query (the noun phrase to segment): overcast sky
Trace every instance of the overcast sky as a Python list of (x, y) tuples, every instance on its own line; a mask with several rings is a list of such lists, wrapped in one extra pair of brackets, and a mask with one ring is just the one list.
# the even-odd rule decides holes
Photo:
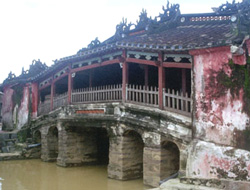
[[(167, 0), (91, 0), (87, 1), (79, 0), (0, 0), (0, 62), (1, 66), (0, 71), (0, 82), (1, 84), (11, 70), (17, 76), (21, 74), (22, 67), (27, 70), (33, 59), (39, 59), (49, 65), (53, 64), (52, 60), (58, 59), (75, 54), (80, 49), (87, 46), (93, 40), (98, 37), (101, 42), (110, 37), (115, 33), (116, 24), (119, 24), (123, 17), (127, 18), (129, 22), (135, 23), (139, 17), (140, 13), (143, 8), (147, 10), (149, 16), (153, 18), (163, 12), (162, 7), (167, 5)], [(181, 13), (195, 13), (212, 12), (211, 7), (217, 7), (226, 2), (226, 0), (212, 0), (208, 1), (196, 0), (171, 0), (170, 3), (179, 3), (180, 7)]]

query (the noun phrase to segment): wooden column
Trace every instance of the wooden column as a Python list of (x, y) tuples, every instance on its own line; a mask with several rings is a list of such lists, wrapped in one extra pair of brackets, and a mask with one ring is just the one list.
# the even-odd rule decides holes
[(144, 78), (145, 87), (148, 87), (148, 69), (149, 71), (148, 65), (144, 65), (144, 69), (145, 79)]
[(126, 100), (126, 87), (128, 83), (128, 63), (126, 61), (126, 52), (127, 51), (123, 50), (123, 53), (122, 58), (124, 58), (120, 60), (122, 60), (121, 64), (122, 62), (122, 101), (125, 102)]
[(72, 73), (69, 72), (68, 77), (68, 104), (71, 104), (71, 95), (73, 87), (73, 82)]
[(50, 102), (51, 101), (50, 108), (51, 112), (53, 109), (53, 99), (55, 92), (55, 85), (53, 80), (51, 83), (51, 98)]
[(182, 69), (182, 90), (183, 94), (186, 94), (186, 69)]
[(163, 57), (162, 53), (159, 53), (158, 56), (158, 65), (159, 63), (158, 70), (158, 81), (159, 93), (158, 91), (159, 95), (159, 108), (162, 109), (163, 109), (163, 88), (165, 88), (165, 70), (163, 66)]

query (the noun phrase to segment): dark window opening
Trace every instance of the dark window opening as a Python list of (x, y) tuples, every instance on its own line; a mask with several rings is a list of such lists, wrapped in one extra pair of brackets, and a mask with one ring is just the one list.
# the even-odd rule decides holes
[(42, 102), (49, 101), (50, 100), (51, 92), (51, 86), (49, 86), (44, 89), (40, 91), (40, 101)]
[(121, 69), (119, 64), (114, 64), (106, 66), (97, 68), (93, 70), (92, 77), (92, 86), (94, 87), (98, 86), (113, 85), (122, 84), (122, 69)]
[(58, 95), (68, 92), (68, 76), (65, 77), (61, 79), (55, 83), (55, 95)]

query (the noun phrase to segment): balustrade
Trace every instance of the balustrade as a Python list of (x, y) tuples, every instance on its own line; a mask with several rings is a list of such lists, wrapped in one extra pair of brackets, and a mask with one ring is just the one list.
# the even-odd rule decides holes
[(104, 102), (117, 101), (121, 101), (122, 99), (122, 85), (106, 85), (108, 86), (92, 87), (88, 88), (78, 89), (72, 91), (72, 103), (79, 103), (98, 102)]
[(184, 93), (173, 90), (167, 89), (166, 91), (164, 88), (163, 93), (163, 104), (165, 109), (171, 111), (172, 111), (189, 116), (191, 116), (191, 99), (188, 95), (187, 93)]
[[(72, 104), (80, 103), (106, 102), (122, 101), (122, 85), (120, 84), (118, 85), (111, 85), (78, 89), (72, 90), (71, 99)], [(126, 102), (131, 103), (139, 104), (148, 106), (157, 107), (159, 106), (159, 91), (157, 87), (150, 87), (139, 85), (126, 85)], [(191, 99), (186, 92), (185, 94), (178, 91), (167, 89), (163, 89), (163, 106), (165, 110), (173, 111), (187, 116), (191, 116)], [(64, 93), (56, 96), (53, 99), (53, 109), (63, 106), (68, 104), (68, 94)], [(46, 114), (50, 112), (50, 100), (46, 100), (46, 101), (40, 104), (38, 110), (38, 115)]]
[(41, 115), (46, 114), (50, 112), (50, 102), (51, 104), (50, 100), (46, 100), (46, 101), (40, 103), (38, 109), (38, 115)]
[(59, 95), (56, 95), (53, 99), (53, 109), (60, 108), (58, 107), (64, 106), (68, 104), (68, 94), (67, 92)]
[(127, 102), (133, 102), (142, 104), (147, 105), (154, 106), (158, 106), (158, 95), (159, 97), (158, 88), (156, 87), (150, 87), (139, 85), (127, 85)]

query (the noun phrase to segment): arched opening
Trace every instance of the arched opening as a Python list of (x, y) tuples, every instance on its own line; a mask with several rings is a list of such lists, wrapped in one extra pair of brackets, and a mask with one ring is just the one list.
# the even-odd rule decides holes
[(106, 129), (102, 128), (101, 128), (97, 130), (97, 136), (96, 134), (97, 140), (96, 139), (97, 143), (97, 159), (98, 163), (104, 165), (108, 165), (109, 161), (109, 139), (108, 134)]
[(48, 152), (49, 160), (52, 161), (56, 161), (56, 160), (58, 156), (58, 131), (57, 127), (52, 127), (49, 129), (48, 136)]
[(79, 157), (80, 155), (81, 159), (82, 164), (93, 164), (104, 165), (108, 165), (109, 161), (109, 139), (107, 131), (105, 128), (97, 127), (89, 127), (91, 128), (78, 129), (80, 130), (73, 132), (76, 133), (71, 136), (75, 138), (75, 139), (77, 150), (75, 151), (80, 151)]
[(38, 130), (34, 132), (33, 137), (33, 142), (36, 143), (41, 143), (41, 132)]
[(138, 133), (135, 131), (131, 130), (124, 133), (123, 149), (124, 157), (124, 165), (126, 165), (126, 169), (125, 167), (126, 173), (123, 175), (128, 176), (125, 178), (129, 179), (133, 179), (142, 178), (143, 176), (143, 152), (144, 144), (142, 139), (139, 133)]
[(162, 160), (161, 165), (161, 180), (163, 180), (173, 175), (178, 173), (180, 165), (180, 152), (178, 146), (174, 143), (170, 141), (165, 141), (161, 143), (161, 153), (162, 151), (161, 160)]

